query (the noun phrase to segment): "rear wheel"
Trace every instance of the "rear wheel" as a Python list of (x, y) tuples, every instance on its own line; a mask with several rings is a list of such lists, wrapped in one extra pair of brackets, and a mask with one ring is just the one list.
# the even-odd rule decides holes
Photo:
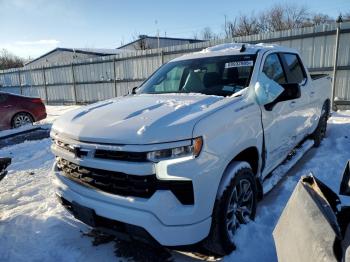
[(216, 200), (212, 217), (212, 226), (208, 237), (204, 242), (205, 248), (218, 255), (227, 255), (235, 249), (234, 238), (236, 231), (242, 224), (246, 224), (255, 218), (257, 199), (257, 187), (252, 170), (249, 164), (245, 162), (234, 162), (228, 167), (227, 176), (231, 178), (228, 184), (222, 186), (225, 188), (221, 194), (219, 191), (219, 195)]
[(326, 106), (323, 106), (321, 114), (318, 125), (316, 129), (312, 135), (312, 137), (314, 140), (314, 147), (319, 147), (321, 143), (321, 142), (326, 135), (327, 126), (328, 114)]
[(17, 128), (21, 126), (32, 124), (33, 124), (34, 121), (31, 115), (27, 113), (23, 112), (19, 113), (18, 113), (13, 117), (12, 122), (12, 128)]

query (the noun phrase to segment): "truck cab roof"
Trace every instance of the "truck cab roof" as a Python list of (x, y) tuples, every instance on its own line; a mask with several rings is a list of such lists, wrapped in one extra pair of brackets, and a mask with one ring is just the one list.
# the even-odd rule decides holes
[(239, 43), (229, 43), (225, 44), (222, 44), (206, 48), (198, 52), (190, 53), (192, 54), (187, 54), (173, 60), (171, 61), (178, 61), (203, 58), (220, 56), (237, 55), (247, 54), (248, 55), (255, 54), (262, 50), (268, 51), (274, 49), (272, 50), (283, 52), (297, 53), (298, 52), (294, 49), (289, 48), (273, 44), (269, 44), (261, 43), (257, 44)]

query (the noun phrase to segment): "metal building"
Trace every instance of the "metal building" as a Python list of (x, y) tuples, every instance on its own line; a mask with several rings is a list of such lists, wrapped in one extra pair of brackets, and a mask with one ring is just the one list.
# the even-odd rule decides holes
[(71, 63), (79, 61), (86, 59), (118, 54), (126, 51), (115, 49), (105, 49), (83, 48), (61, 48), (59, 47), (47, 53), (46, 53), (39, 57), (28, 62), (24, 67), (38, 67), (47, 66), (64, 63)]
[[(159, 37), (143, 35), (140, 35), (138, 39), (134, 41), (119, 47), (118, 49), (121, 50), (146, 50), (151, 49), (162, 48), (172, 46), (190, 44), (201, 42), (204, 42), (204, 40), (191, 39), (181, 38)], [(158, 43), (159, 41), (159, 45), (158, 47)]]

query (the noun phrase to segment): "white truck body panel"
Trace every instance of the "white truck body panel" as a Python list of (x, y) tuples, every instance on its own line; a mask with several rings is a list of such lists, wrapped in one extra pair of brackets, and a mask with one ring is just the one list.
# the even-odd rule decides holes
[[(70, 202), (76, 202), (93, 210), (102, 217), (142, 227), (161, 244), (169, 246), (192, 244), (200, 241), (208, 235), (211, 224), (211, 216), (219, 188), (223, 186), (225, 170), (231, 161), (244, 150), (255, 149), (258, 158), (255, 169), (256, 177), (260, 182), (287, 157), (291, 150), (316, 129), (323, 105), (330, 97), (330, 78), (323, 78), (313, 81), (307, 71), (307, 79), (300, 87), (300, 97), (293, 100), (278, 102), (271, 111), (258, 104), (255, 94), (255, 86), (266, 58), (269, 54), (279, 52), (298, 54), (295, 50), (272, 45), (247, 45), (244, 54), (257, 54), (249, 86), (229, 97), (194, 94), (139, 94), (104, 101), (75, 110), (65, 115), (55, 122), (52, 128), (51, 136), (58, 144), (52, 144), (52, 150), (58, 159), (63, 159), (79, 167), (96, 169), (138, 176), (145, 176), (155, 174), (158, 181), (190, 181), (193, 187), (194, 203), (186, 206), (169, 190), (158, 190), (149, 198), (130, 196), (121, 196), (83, 186), (65, 177), (55, 164), (52, 171), (56, 178), (55, 185), (59, 196)], [(199, 157), (190, 156), (156, 162), (146, 161), (126, 161), (96, 158), (94, 154), (98, 150), (107, 150), (125, 152), (147, 152), (191, 145), (193, 138), (202, 137), (203, 144)], [(219, 46), (173, 60), (178, 62), (198, 59), (241, 54), (237, 44)], [(82, 156), (76, 153), (76, 148), (85, 154)], [(63, 147), (58, 143), (63, 143), (72, 150)]]

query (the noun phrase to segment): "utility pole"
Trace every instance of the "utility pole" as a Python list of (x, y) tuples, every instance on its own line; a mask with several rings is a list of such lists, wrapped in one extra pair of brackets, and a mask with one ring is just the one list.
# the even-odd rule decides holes
[(163, 55), (161, 51), (160, 53), (160, 44), (159, 33), (159, 29), (157, 25), (158, 25), (158, 21), (156, 20), (155, 19), (155, 24), (157, 28), (157, 50), (159, 57), (160, 55), (161, 65), (163, 64)]
[(334, 58), (333, 77), (332, 86), (332, 95), (331, 106), (332, 110), (336, 110), (335, 100), (335, 96), (336, 78), (337, 68), (338, 60), (339, 44), (340, 32), (340, 28), (341, 24), (343, 21), (341, 14), (340, 14), (336, 21), (337, 24), (336, 35), (335, 51)]
[(159, 33), (158, 22), (159, 21), (155, 20), (155, 24), (157, 28), (157, 40), (158, 48), (158, 52), (159, 54), (160, 44)]

